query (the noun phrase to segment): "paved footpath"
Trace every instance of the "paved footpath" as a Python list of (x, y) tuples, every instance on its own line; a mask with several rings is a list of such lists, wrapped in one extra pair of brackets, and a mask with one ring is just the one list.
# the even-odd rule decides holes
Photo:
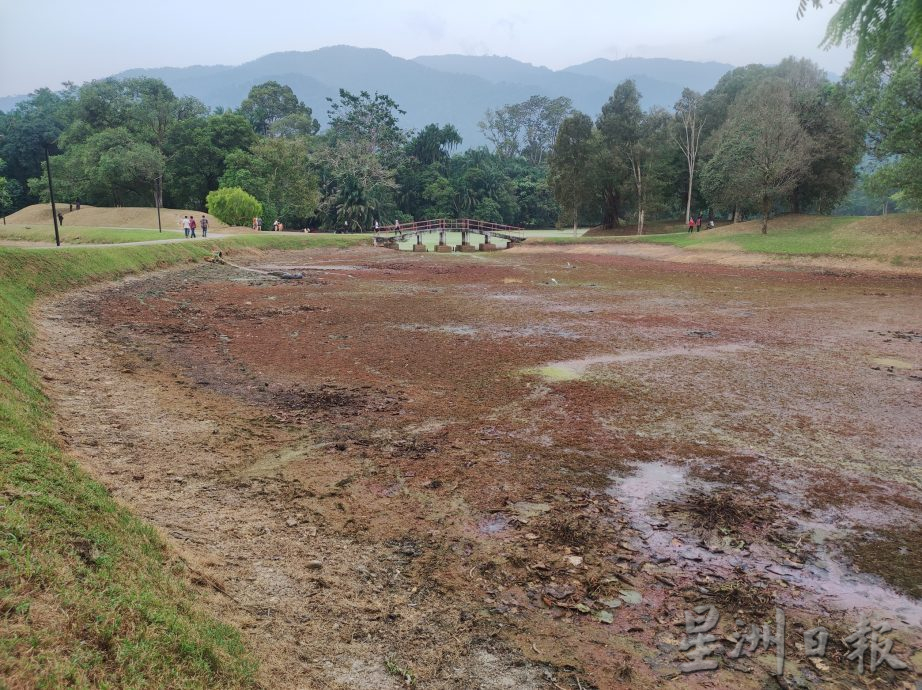
[(83, 244), (77, 243), (62, 243), (59, 248), (52, 242), (39, 242), (4, 240), (0, 240), (0, 247), (11, 247), (32, 249), (85, 248), (103, 248), (165, 244), (185, 242), (197, 242), (239, 236), (235, 234), (211, 233), (207, 238), (198, 237), (194, 238), (179, 237), (170, 239), (115, 243), (87, 243)]

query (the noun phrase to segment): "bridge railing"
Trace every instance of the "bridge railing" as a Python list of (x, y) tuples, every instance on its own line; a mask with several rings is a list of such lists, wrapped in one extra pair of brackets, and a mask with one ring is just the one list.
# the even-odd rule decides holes
[(450, 232), (469, 232), (481, 234), (494, 234), (506, 236), (511, 239), (524, 240), (525, 236), (523, 229), (518, 227), (473, 219), (429, 219), (406, 224), (394, 225), (379, 227), (376, 234), (388, 236), (401, 237), (417, 234), (443, 231)]

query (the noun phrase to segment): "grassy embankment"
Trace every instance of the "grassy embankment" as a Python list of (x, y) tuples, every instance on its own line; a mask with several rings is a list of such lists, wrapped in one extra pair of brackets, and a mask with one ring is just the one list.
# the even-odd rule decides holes
[[(132, 228), (64, 227), (60, 229), (61, 244), (110, 244), (183, 238), (183, 232), (171, 230), (160, 231), (148, 229)], [(33, 242), (54, 243), (53, 227), (43, 227), (0, 225), (0, 241)]]
[(922, 214), (897, 214), (886, 217), (782, 216), (771, 221), (766, 235), (761, 234), (759, 221), (725, 225), (716, 229), (693, 233), (681, 232), (658, 235), (548, 239), (542, 241), (563, 244), (581, 243), (604, 244), (633, 243), (639, 242), (674, 246), (689, 250), (729, 251), (808, 256), (835, 256), (872, 259), (899, 265), (922, 265)]
[(247, 652), (237, 631), (206, 616), (197, 608), (181, 562), (172, 556), (154, 529), (115, 503), (111, 496), (56, 445), (50, 406), (27, 362), (32, 328), (28, 311), (35, 300), (85, 285), (129, 274), (199, 260), (218, 247), (231, 255), (241, 250), (349, 245), (362, 239), (348, 236), (249, 236), (204, 242), (101, 248), (45, 249), (0, 249), (0, 617), (0, 687), (253, 687), (257, 664)]

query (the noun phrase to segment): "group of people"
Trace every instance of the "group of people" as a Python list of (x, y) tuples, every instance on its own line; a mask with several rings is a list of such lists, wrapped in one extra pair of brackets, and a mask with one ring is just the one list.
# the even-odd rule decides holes
[[(702, 226), (703, 216), (699, 211), (698, 217), (691, 216), (688, 221), (688, 233), (695, 232), (700, 232)], [(707, 226), (708, 229), (712, 229), (716, 226), (713, 220), (709, 220)]]
[(198, 227), (201, 231), (203, 238), (207, 237), (208, 227), (208, 219), (203, 213), (200, 223), (197, 224), (194, 216), (186, 216), (184, 215), (180, 223), (186, 238), (196, 238), (196, 230)]

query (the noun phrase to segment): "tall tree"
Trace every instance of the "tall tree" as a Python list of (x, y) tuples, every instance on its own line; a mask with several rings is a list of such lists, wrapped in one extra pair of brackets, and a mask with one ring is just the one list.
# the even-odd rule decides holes
[[(93, 201), (101, 205), (118, 206), (151, 204), (155, 181), (164, 167), (164, 156), (154, 147), (124, 127), (106, 129), (92, 135), (85, 141), (69, 146), (63, 154), (51, 157), (55, 178), (56, 190), (62, 198), (79, 198)], [(43, 174), (28, 181), (32, 193), (44, 200), (48, 199), (47, 182)]]
[(451, 151), (462, 143), (462, 137), (453, 125), (447, 125), (440, 127), (436, 124), (429, 124), (409, 140), (407, 151), (408, 155), (424, 166), (446, 162), (450, 157)]
[(166, 204), (179, 208), (201, 208), (207, 193), (219, 187), (219, 181), (225, 170), (225, 160), (231, 152), (247, 150), (257, 138), (249, 122), (238, 113), (226, 112), (208, 117), (183, 120), (172, 127), (166, 142), (167, 159), (165, 176), (169, 183), (166, 189)]
[(533, 96), (517, 107), (517, 114), (521, 124), (523, 139), (522, 153), (528, 161), (534, 165), (541, 165), (555, 143), (558, 130), (562, 122), (572, 110), (572, 103), (569, 98), (563, 97), (553, 99), (543, 96)]
[(771, 73), (787, 82), (790, 89), (792, 106), (801, 125), (810, 138), (812, 145), (810, 166), (791, 192), (791, 209), (798, 213), (813, 209), (827, 214), (841, 201), (853, 186), (856, 178), (855, 168), (864, 150), (863, 132), (860, 123), (843, 87), (831, 84), (821, 68), (810, 60), (786, 58)]
[(484, 119), (478, 125), (483, 134), (494, 147), (495, 152), (500, 156), (510, 158), (516, 156), (520, 153), (521, 145), (519, 139), (520, 125), (515, 107), (507, 105), (494, 111), (489, 109), (486, 111)]
[(268, 216), (282, 220), (286, 225), (305, 227), (314, 216), (320, 202), (319, 185), (312, 160), (311, 145), (308, 138), (262, 138), (253, 145), (250, 151), (233, 151), (227, 157), (227, 168), (220, 181), (220, 188), (239, 187), (261, 201)]
[(792, 100), (790, 85), (779, 77), (762, 81), (746, 91), (731, 109), (730, 114), (719, 135), (719, 143), (714, 156), (708, 164), (710, 168), (708, 178), (713, 181), (718, 171), (744, 194), (749, 189), (744, 201), (756, 201), (762, 213), (762, 233), (767, 233), (769, 217), (774, 203), (790, 194), (809, 168), (813, 143), (797, 117)]
[[(0, 213), (4, 218), (12, 208), (13, 200), (11, 185), (5, 176), (0, 175)], [(5, 165), (4, 161), (0, 158), (0, 171), (3, 171)]]
[(124, 114), (126, 126), (160, 151), (164, 153), (166, 140), (173, 126), (180, 121), (203, 118), (207, 111), (206, 107), (199, 101), (192, 97), (178, 98), (170, 88), (159, 79), (147, 78), (135, 78), (118, 83), (128, 103)]
[(307, 118), (311, 135), (319, 131), (319, 123), (313, 118), (311, 109), (297, 98), (290, 86), (283, 85), (275, 81), (269, 81), (252, 87), (247, 96), (241, 104), (239, 111), (241, 115), (248, 119), (256, 132), (261, 135), (269, 135), (273, 124), (287, 116), (300, 115)]
[(666, 136), (663, 126), (663, 114), (659, 112), (644, 114), (640, 104), (640, 95), (633, 80), (626, 80), (617, 86), (612, 95), (603, 107), (597, 122), (597, 127), (608, 150), (614, 165), (628, 170), (634, 194), (638, 234), (643, 234), (650, 191), (657, 179), (649, 175), (656, 166), (661, 143)]
[(702, 95), (697, 92), (685, 87), (680, 99), (674, 106), (678, 126), (673, 133), (674, 140), (683, 152), (687, 163), (688, 175), (688, 186), (685, 216), (686, 225), (691, 217), (691, 208), (695, 175), (702, 133), (707, 120), (707, 115), (701, 111)]
[(870, 187), (880, 197), (881, 191), (895, 186), (898, 190), (897, 199), (903, 200), (905, 205), (922, 205), (922, 66), (913, 57), (907, 56), (902, 61), (891, 64), (880, 74), (877, 70), (867, 69), (852, 70), (850, 92), (867, 127), (871, 154), (876, 162), (876, 167)]
[(342, 227), (344, 223), (365, 228), (369, 227), (375, 219), (389, 218), (396, 213), (396, 172), (405, 161), (407, 136), (399, 124), (399, 117), (405, 113), (393, 99), (385, 94), (361, 92), (357, 95), (341, 88), (338, 101), (328, 98), (330, 105), (328, 112), (330, 126), (324, 137), (324, 145), (318, 152), (318, 158), (323, 199), (321, 210), (328, 226)]
[(630, 146), (627, 152), (633, 177), (636, 196), (637, 233), (643, 235), (647, 213), (662, 202), (661, 196), (664, 184), (666, 156), (664, 150), (664, 145), (668, 138), (669, 116), (665, 110), (653, 109), (642, 117), (637, 138)]
[(542, 164), (554, 144), (558, 130), (562, 122), (572, 110), (572, 103), (569, 98), (561, 97), (554, 99), (544, 96), (536, 95), (521, 103), (506, 105), (496, 111), (488, 110), (485, 115), (485, 119), (479, 123), (479, 127), (501, 156), (509, 158), (521, 155), (534, 165)]
[(28, 191), (28, 180), (41, 175), (46, 146), (51, 156), (60, 152), (60, 137), (72, 120), (76, 90), (72, 85), (67, 85), (64, 91), (55, 93), (47, 89), (40, 89), (0, 118), (0, 157), (6, 161), (6, 174), (13, 192), (15, 209), (38, 199)]
[(593, 123), (590, 117), (580, 112), (576, 112), (565, 119), (559, 127), (554, 147), (549, 160), (550, 173), (549, 178), (556, 199), (563, 209), (572, 219), (574, 234), (576, 234), (581, 211), (588, 200), (590, 189)]
[(714, 148), (712, 156), (702, 168), (700, 183), (702, 193), (712, 207), (728, 210), (734, 223), (739, 222), (744, 213), (756, 208), (751, 165), (752, 154), (748, 139), (733, 136), (730, 126), (726, 124), (712, 137), (711, 144)]
[(406, 142), (406, 135), (399, 125), (399, 118), (406, 113), (391, 97), (385, 94), (375, 93), (373, 97), (366, 91), (362, 91), (357, 95), (340, 88), (338, 102), (328, 97), (329, 138), (334, 142), (350, 142), (364, 149), (367, 153), (377, 156), (387, 164), (396, 164), (402, 154), (402, 150)]

